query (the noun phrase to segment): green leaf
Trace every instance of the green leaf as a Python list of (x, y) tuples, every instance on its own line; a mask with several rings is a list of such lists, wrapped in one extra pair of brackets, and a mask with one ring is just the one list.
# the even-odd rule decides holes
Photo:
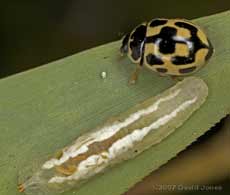
[[(143, 100), (159, 93), (176, 83), (169, 78), (159, 76), (147, 70), (143, 70), (136, 85), (128, 85), (128, 79), (135, 66), (126, 58), (121, 58), (118, 53), (120, 41), (94, 48), (32, 70), (9, 77), (0, 81), (0, 176), (0, 195), (17, 195), (17, 180), (18, 172), (25, 166), (33, 166), (41, 159), (70, 143), (79, 135), (101, 123), (111, 116), (117, 115)], [(215, 48), (215, 54), (207, 65), (195, 75), (205, 80), (209, 87), (209, 96), (204, 105), (181, 127), (164, 141), (148, 150), (134, 159), (125, 162), (111, 169), (104, 174), (97, 176), (81, 187), (78, 191), (66, 192), (65, 195), (75, 192), (79, 195), (97, 194), (102, 195), (117, 195), (123, 193), (151, 172), (166, 162), (194, 141), (230, 111), (230, 38), (229, 34), (230, 24), (230, 11), (194, 20), (204, 28)], [(100, 75), (102, 71), (107, 72), (107, 78), (102, 79)]]

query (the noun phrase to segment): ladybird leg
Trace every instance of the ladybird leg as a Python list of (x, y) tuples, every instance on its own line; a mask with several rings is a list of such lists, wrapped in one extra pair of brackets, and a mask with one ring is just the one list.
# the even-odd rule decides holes
[(129, 84), (135, 84), (138, 78), (138, 76), (142, 67), (140, 64), (137, 64), (137, 65), (129, 80)]
[(24, 184), (19, 184), (18, 187), (18, 191), (20, 192), (24, 192), (25, 190), (24, 186), (22, 185)]

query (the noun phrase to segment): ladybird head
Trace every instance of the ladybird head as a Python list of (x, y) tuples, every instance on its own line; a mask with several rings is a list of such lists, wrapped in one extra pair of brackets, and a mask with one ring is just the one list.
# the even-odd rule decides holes
[(130, 35), (130, 34), (131, 33), (127, 34), (123, 37), (122, 42), (122, 46), (120, 47), (120, 51), (122, 55), (129, 53), (128, 52), (128, 43)]
[(144, 46), (145, 42), (147, 25), (146, 23), (142, 23), (134, 29), (131, 33), (126, 35), (123, 39), (121, 48), (120, 49), (122, 55), (127, 54), (130, 59), (135, 63), (141, 63), (141, 62), (143, 55)]

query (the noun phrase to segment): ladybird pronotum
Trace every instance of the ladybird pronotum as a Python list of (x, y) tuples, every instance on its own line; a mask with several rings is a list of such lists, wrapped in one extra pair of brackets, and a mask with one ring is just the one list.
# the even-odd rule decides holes
[(195, 111), (203, 104), (208, 94), (208, 88), (204, 81), (195, 77), (186, 77), (183, 81), (179, 82), (174, 86), (166, 90), (162, 93), (154, 97), (152, 97), (133, 107), (126, 112), (115, 118), (106, 122), (102, 125), (87, 133), (77, 138), (73, 144), (64, 148), (53, 157), (41, 164), (39, 170), (32, 174), (30, 178), (19, 185), (19, 191), (28, 194), (48, 194), (51, 192), (62, 192), (79, 186), (93, 176), (102, 172), (113, 165), (132, 158), (136, 156), (153, 145), (160, 142), (174, 131), (178, 127), (182, 125), (191, 115)]
[(161, 75), (180, 76), (184, 76), (193, 73), (203, 67), (213, 54), (213, 48), (211, 43), (202, 29), (197, 25), (185, 19), (167, 19), (159, 18), (141, 24), (135, 28), (132, 32), (127, 34), (123, 39), (120, 50), (122, 54), (126, 54), (132, 61), (138, 65), (130, 80), (134, 82), (137, 78), (138, 71), (143, 65), (149, 69), (155, 71)]

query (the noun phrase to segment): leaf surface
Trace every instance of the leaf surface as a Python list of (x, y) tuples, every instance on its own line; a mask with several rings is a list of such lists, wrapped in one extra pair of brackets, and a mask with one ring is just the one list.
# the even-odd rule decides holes
[[(134, 65), (126, 58), (120, 58), (119, 53), (120, 40), (97, 47), (25, 72), (0, 80), (0, 176), (0, 195), (17, 195), (17, 180), (18, 172), (25, 166), (35, 166), (36, 162), (69, 144), (79, 135), (100, 124), (111, 116), (115, 116), (147, 98), (157, 94), (176, 83), (169, 78), (159, 76), (148, 70), (142, 70), (137, 85), (127, 85), (131, 73), (134, 69)], [(78, 190), (74, 190), (64, 193), (64, 195), (75, 193), (79, 195), (118, 195), (123, 193), (140, 180), (175, 156), (203, 134), (230, 111), (230, 38), (229, 34), (230, 26), (230, 11), (198, 19), (194, 21), (202, 26), (207, 33), (215, 49), (215, 53), (207, 65), (194, 75), (203, 79), (209, 87), (209, 95), (205, 103), (184, 125), (162, 142), (143, 153), (136, 158), (125, 162), (111, 169), (104, 174), (96, 176)], [(102, 79), (100, 75), (104, 70), (107, 74), (107, 78)]]

